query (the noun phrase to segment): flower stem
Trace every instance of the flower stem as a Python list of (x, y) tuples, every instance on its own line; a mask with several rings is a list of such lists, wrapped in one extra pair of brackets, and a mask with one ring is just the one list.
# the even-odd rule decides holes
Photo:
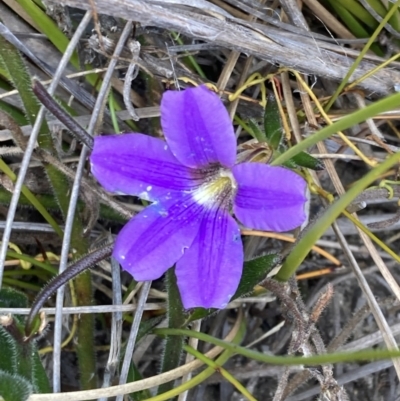
[[(179, 292), (177, 285), (175, 273), (175, 268), (170, 268), (166, 274), (166, 284), (168, 296), (168, 305), (167, 309), (168, 323), (168, 328), (181, 328), (185, 321), (185, 315)], [(181, 359), (184, 339), (184, 336), (167, 336), (164, 348), (161, 369), (163, 373), (178, 367)], [(174, 387), (174, 382), (172, 381), (159, 386), (158, 394), (162, 394), (170, 390)]]

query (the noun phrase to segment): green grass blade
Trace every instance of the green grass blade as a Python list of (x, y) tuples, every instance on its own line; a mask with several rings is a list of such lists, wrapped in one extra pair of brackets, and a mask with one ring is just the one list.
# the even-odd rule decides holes
[(400, 161), (400, 152), (389, 157), (386, 161), (372, 169), (368, 174), (354, 184), (348, 192), (341, 197), (327, 209), (323, 215), (319, 217), (311, 227), (300, 239), (296, 244), (291, 252), (284, 262), (281, 269), (275, 277), (277, 280), (286, 281), (291, 277), (310, 251), (311, 248), (348, 205), (366, 188), (370, 185), (388, 170)]
[[(340, 17), (345, 24), (348, 29), (358, 38), (367, 38), (371, 35), (368, 31), (358, 18), (340, 4), (335, 0), (330, 3), (332, 7)], [(383, 56), (383, 52), (381, 48), (375, 43), (371, 45), (371, 50), (375, 52), (378, 56)], [(371, 28), (375, 28), (379, 24), (374, 20), (373, 24)]]
[(363, 48), (359, 55), (353, 63), (348, 72), (339, 85), (334, 94), (329, 101), (325, 108), (325, 111), (328, 111), (345, 86), (363, 58), (377, 38), (379, 34), (385, 25), (388, 21), (395, 13), (397, 9), (400, 4), (400, 0), (395, 3), (395, 7), (392, 7), (380, 23), (371, 36), (366, 44)]
[(320, 141), (325, 140), (337, 132), (347, 129), (378, 114), (394, 109), (400, 105), (400, 93), (396, 93), (378, 101), (343, 118), (331, 125), (326, 127), (311, 135), (303, 141), (289, 149), (284, 153), (275, 159), (271, 164), (274, 165), (281, 165), (302, 151), (303, 151)]
[[(0, 35), (0, 65), (6, 70), (13, 85), (18, 91), (23, 102), (28, 120), (33, 126), (40, 107), (31, 89), (31, 80), (22, 58), (17, 50)], [(80, 317), (77, 333), (77, 351), (79, 362), (81, 384), (83, 389), (95, 388), (97, 384), (94, 345), (94, 317), (88, 314)], [(62, 214), (66, 216), (68, 212), (70, 187), (68, 178), (51, 164), (45, 164), (44, 167)], [(83, 235), (83, 227), (79, 216), (75, 214), (71, 237), (71, 248), (75, 250), (76, 257), (86, 254), (88, 250), (88, 241)], [(75, 279), (75, 287), (79, 303), (83, 305), (90, 305), (92, 301), (92, 288), (90, 272), (85, 272)], [(43, 122), (38, 135), (38, 141), (40, 148), (56, 156), (57, 154), (47, 123)]]
[[(25, 11), (32, 19), (41, 33), (45, 34), (46, 36), (61, 53), (65, 53), (64, 52), (69, 42), (68, 38), (63, 34), (53, 20), (39, 7), (31, 0), (16, 0), (21, 6)], [(71, 58), (71, 62), (75, 67), (79, 67), (79, 60), (76, 51)]]
[[(30, 190), (24, 185), (22, 188), (22, 193), (25, 197), (36, 209), (51, 226), (58, 235), (62, 238), (63, 236), (63, 232), (53, 217), (49, 214), (47, 210)], [(13, 171), (9, 167), (1, 158), (0, 161), (0, 170), (4, 173), (14, 182), (15, 182), (17, 178)]]

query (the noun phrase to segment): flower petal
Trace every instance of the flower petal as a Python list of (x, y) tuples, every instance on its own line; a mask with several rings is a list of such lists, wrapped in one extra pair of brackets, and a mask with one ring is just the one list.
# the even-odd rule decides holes
[(182, 165), (172, 154), (166, 142), (160, 139), (154, 138), (141, 134), (126, 134), (122, 135), (103, 136), (95, 138), (93, 151), (90, 158), (92, 173), (104, 188), (109, 191), (129, 195), (135, 195), (147, 200), (155, 200), (172, 191), (180, 191), (194, 188), (200, 184), (199, 172)]
[(183, 91), (168, 91), (164, 93), (161, 103), (161, 123), (167, 141), (174, 156), (184, 165), (194, 168), (204, 167), (210, 164), (218, 162), (224, 166), (229, 167), (234, 164), (236, 156), (236, 141), (231, 120), (226, 109), (219, 97), (204, 86), (190, 88)]
[(281, 167), (276, 167), (258, 163), (245, 163), (234, 166), (233, 173), (238, 185), (238, 191), (234, 200), (234, 205), (233, 209), (236, 216), (245, 226), (256, 229), (279, 232), (291, 230), (304, 224), (308, 218), (308, 189), (305, 180), (299, 175), (288, 169)]
[(184, 255), (176, 264), (176, 273), (183, 304), (186, 309), (195, 307), (214, 308), (224, 308), (236, 291), (241, 277), (243, 265), (243, 247), (240, 235), (240, 230), (234, 219), (223, 208), (213, 208), (204, 216), (196, 238)]
[(203, 208), (193, 201), (191, 195), (186, 195), (172, 200), (164, 200), (152, 204), (138, 214), (125, 225), (117, 237), (113, 253), (114, 258), (119, 261), (124, 270), (128, 271), (137, 281), (153, 280), (158, 278), (169, 268), (181, 258), (184, 252), (192, 243), (198, 232), (201, 223)]

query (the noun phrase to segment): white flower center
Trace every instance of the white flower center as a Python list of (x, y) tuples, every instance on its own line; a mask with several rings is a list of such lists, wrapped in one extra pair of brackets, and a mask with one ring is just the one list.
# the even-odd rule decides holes
[(232, 198), (233, 192), (236, 188), (236, 182), (231, 171), (224, 169), (219, 169), (217, 174), (212, 177), (198, 188), (193, 191), (193, 198), (198, 204), (202, 205), (206, 205), (213, 206), (213, 205), (228, 202), (230, 202)]

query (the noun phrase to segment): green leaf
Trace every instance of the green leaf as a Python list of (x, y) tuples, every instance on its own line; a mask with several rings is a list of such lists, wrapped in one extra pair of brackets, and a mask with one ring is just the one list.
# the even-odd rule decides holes
[[(384, 18), (388, 12), (388, 10), (381, 0), (366, 0), (369, 4), (375, 11), (380, 17)], [(398, 13), (395, 13), (395, 15), (392, 15), (389, 20), (388, 23), (390, 23), (394, 29), (398, 31), (399, 29)], [(395, 4), (392, 4), (390, 8), (395, 7)]]
[(136, 344), (137, 343), (156, 327), (157, 325), (161, 323), (165, 316), (161, 315), (159, 316), (155, 316), (151, 318), (144, 320), (142, 318), (136, 340)]
[(33, 383), (35, 388), (35, 392), (42, 393), (51, 393), (51, 389), (48, 377), (45, 369), (40, 359), (39, 353), (37, 351), (36, 344), (35, 344), (33, 353), (32, 358), (32, 375)]
[(202, 319), (209, 316), (213, 313), (217, 311), (217, 309), (208, 309), (199, 307), (193, 309), (187, 319), (185, 323), (187, 324), (196, 320), (201, 319)]
[(383, 30), (385, 25), (388, 21), (398, 10), (400, 4), (400, 0), (397, 0), (394, 6), (387, 12), (385, 16), (380, 22), (376, 29), (370, 34), (367, 42), (359, 53), (356, 59), (352, 64), (348, 70), (345, 76), (342, 80), (332, 96), (324, 108), (326, 113), (328, 112), (339, 95), (348, 83), (360, 63), (364, 58), (368, 51), (372, 46), (377, 39), (379, 34)]
[(0, 110), (4, 111), (5, 112), (9, 115), (21, 126), (28, 125), (28, 122), (23, 112), (16, 107), (6, 102), (2, 101), (0, 101)]
[(311, 169), (317, 171), (324, 170), (324, 166), (323, 162), (318, 159), (317, 159), (305, 152), (300, 152), (300, 153), (296, 155), (286, 162), (284, 165), (290, 168), (303, 167)]
[(282, 142), (284, 133), (283, 132), (281, 124), (281, 118), (279, 110), (278, 104), (274, 95), (271, 92), (268, 96), (267, 103), (264, 114), (264, 126), (266, 141), (270, 146), (273, 150), (277, 150)]
[[(1, 354), (0, 361), (0, 370), (7, 372), (12, 375), (17, 375), (28, 381), (34, 391), (43, 393), (50, 392), (50, 387), (46, 373), (41, 363), (36, 347), (35, 343), (24, 341), (23, 326), (23, 318), (14, 315), (10, 317), (8, 322), (4, 322), (4, 326), (0, 326), (0, 350)], [(0, 290), (0, 307), (17, 308), (26, 308), (28, 304), (27, 295), (10, 288), (5, 287)]]
[(28, 301), (27, 296), (23, 293), (7, 287), (5, 287), (0, 290), (0, 308), (27, 308), (28, 306)]
[(16, 321), (12, 323), (13, 327), (8, 328), (10, 332), (5, 329), (7, 328), (0, 327), (0, 350), (1, 354), (0, 363), (0, 370), (24, 378), (30, 384), (33, 391), (40, 393), (47, 393), (51, 392), (50, 386), (46, 372), (42, 364), (35, 344), (31, 342), (24, 342), (22, 334)]
[(5, 90), (3, 91), (7, 92), (13, 90), (13, 87), (8, 83), (6, 79), (2, 79), (5, 78), (7, 75), (6, 71), (0, 67), (0, 88)]
[(279, 255), (275, 254), (267, 254), (244, 263), (243, 273), (237, 290), (232, 299), (233, 300), (237, 298), (242, 297), (252, 292), (254, 287), (262, 281), (267, 275), (281, 260)]
[(32, 388), (29, 382), (21, 376), (8, 373), (9, 372), (0, 371), (0, 395), (4, 401), (26, 401), (32, 392)]
[(265, 134), (259, 127), (257, 123), (254, 119), (250, 119), (248, 122), (248, 126), (250, 129), (253, 137), (258, 140), (259, 143), (267, 142), (267, 139)]
[(397, 5), (393, 3), (389, 3), (388, 6), (388, 10), (391, 10), (391, 8), (395, 7), (397, 8), (397, 12), (389, 19), (390, 24), (392, 25), (394, 29), (399, 32), (400, 30), (400, 18), (399, 20), (400, 14)]
[[(335, 2), (338, 0), (332, 0), (331, 5), (335, 10), (345, 24), (348, 29), (358, 38), (366, 38), (370, 36), (370, 34), (367, 30), (363, 24), (368, 24), (371, 29), (375, 29), (378, 25), (374, 18), (370, 19), (371, 15), (367, 12), (367, 18), (363, 19), (364, 18), (359, 19), (361, 14), (354, 14), (349, 11), (342, 5)], [(384, 53), (378, 44), (375, 43), (371, 45), (371, 50), (383, 57)]]
[(0, 350), (1, 354), (0, 363), (0, 371), (4, 371), (12, 374), (16, 372), (17, 362), (18, 364), (17, 357), (17, 351), (15, 343), (12, 338), (10, 334), (7, 332), (0, 326)]
[[(24, 105), (26, 116), (32, 126), (39, 110), (39, 105), (31, 89), (31, 81), (26, 67), (20, 55), (13, 45), (12, 45), (0, 35), (0, 65), (7, 73), (7, 77), (14, 88), (18, 90), (19, 94)], [(46, 125), (42, 125), (42, 129), (44, 129)]]
[(354, 0), (334, 0), (329, 2), (333, 7), (336, 4), (341, 6), (343, 8), (349, 13), (361, 21), (371, 29), (375, 29), (379, 23), (375, 19), (358, 1)]
[[(127, 380), (128, 383), (140, 380), (144, 379), (143, 378), (140, 372), (133, 362), (130, 364)], [(151, 398), (151, 394), (149, 390), (145, 389), (143, 390), (132, 393), (129, 394), (130, 399), (133, 401), (142, 401)]]

